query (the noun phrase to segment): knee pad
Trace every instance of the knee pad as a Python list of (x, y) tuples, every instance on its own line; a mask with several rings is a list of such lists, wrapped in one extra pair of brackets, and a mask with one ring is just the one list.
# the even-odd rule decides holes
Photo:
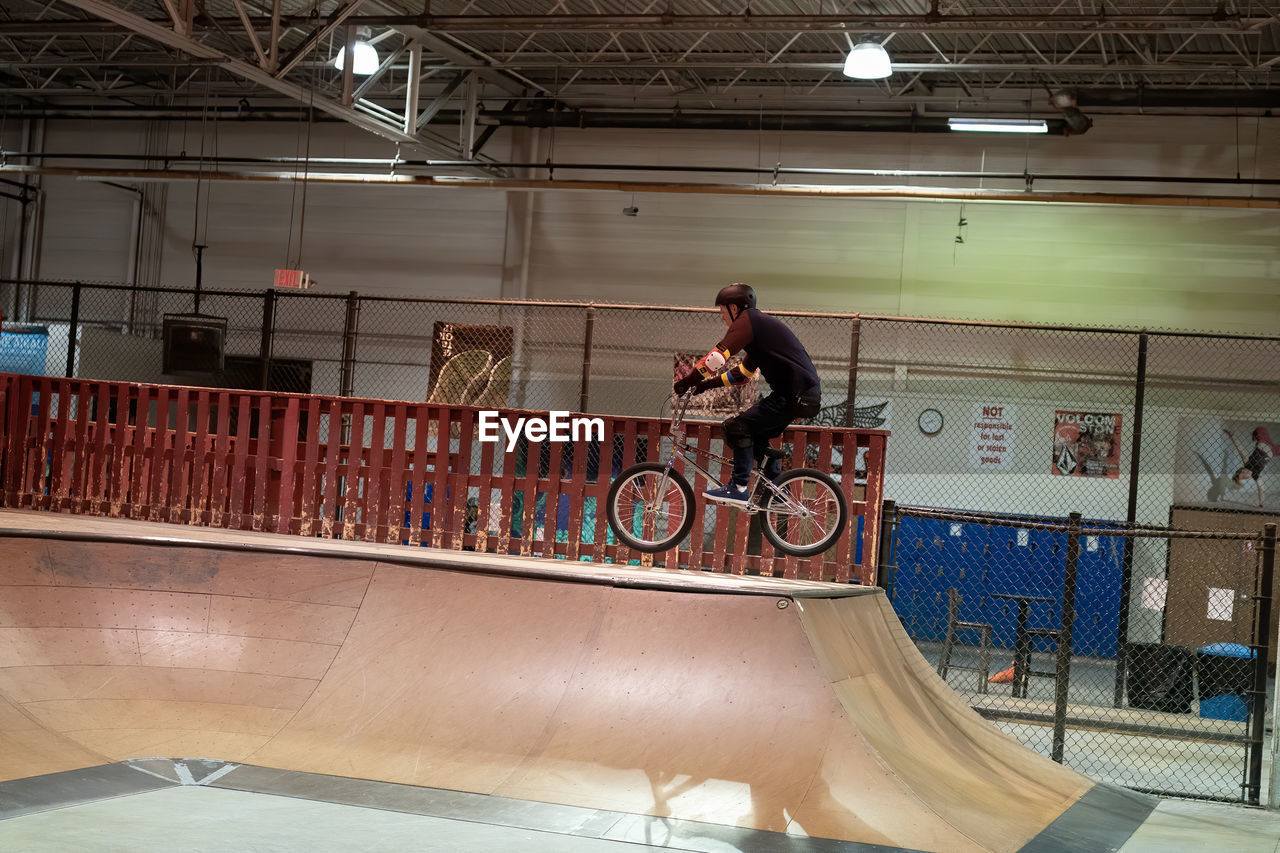
[(736, 448), (752, 447), (755, 443), (748, 425), (744, 422), (740, 416), (734, 416), (723, 422), (722, 429), (725, 442), (729, 447)]

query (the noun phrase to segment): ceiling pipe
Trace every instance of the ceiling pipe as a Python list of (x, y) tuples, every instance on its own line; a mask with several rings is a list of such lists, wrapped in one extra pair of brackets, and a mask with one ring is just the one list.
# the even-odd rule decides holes
[[(583, 129), (663, 129), (733, 131), (777, 130), (819, 132), (950, 133), (946, 117), (888, 116), (870, 116), (847, 113), (839, 114), (702, 113), (677, 111), (670, 113), (562, 109), (484, 111), (479, 114), (479, 124), (533, 128), (557, 127)], [(203, 119), (211, 116), (228, 120), (297, 120), (305, 115), (305, 108), (297, 110), (266, 109), (260, 114), (254, 109), (226, 106), (205, 111), (173, 112), (151, 107), (106, 109), (99, 107), (69, 108), (55, 107), (10, 109), (7, 114), (23, 118), (97, 118), (101, 119), (178, 118)], [(432, 124), (457, 125), (462, 115), (459, 110), (439, 110)], [(1047, 118), (1048, 135), (1066, 135), (1067, 123), (1063, 118)]]
[[(505, 126), (532, 127), (566, 127), (584, 129), (663, 129), (755, 131), (784, 129), (788, 131), (857, 131), (935, 133), (950, 133), (946, 117), (888, 116), (866, 116), (854, 114), (843, 114), (770, 116), (757, 113), (704, 113), (676, 111), (665, 115), (617, 111), (564, 109), (558, 110), (539, 110), (528, 111), (506, 111), (486, 112), (484, 118)], [(1065, 124), (1061, 119), (1049, 119), (1049, 134), (1063, 135)]]
[(308, 181), (313, 183), (513, 191), (579, 191), (848, 199), (875, 199), (1177, 207), (1208, 207), (1280, 210), (1280, 197), (1167, 195), (1163, 194), (1056, 192), (890, 186), (794, 185), (582, 180), (531, 180), (437, 176), (310, 173), (305, 176), (294, 171), (272, 173), (218, 172), (165, 169), (94, 169), (63, 167), (3, 165), (0, 171), (88, 179), (129, 179), (141, 181), (212, 181), (282, 183)]
[(7, 109), (0, 108), (0, 117), (19, 119), (55, 119), (133, 121), (144, 120), (199, 121), (209, 119), (220, 121), (251, 122), (294, 122), (305, 120), (328, 123), (338, 123), (343, 120), (303, 107), (271, 107), (246, 110), (233, 106), (210, 106), (206, 111), (200, 108), (155, 106), (139, 107), (112, 104), (96, 106), (49, 106), (33, 105), (11, 106)]
[[(689, 128), (758, 130), (762, 121), (767, 129), (784, 120), (786, 129), (847, 130), (933, 132), (935, 123), (946, 119), (931, 117), (911, 119), (910, 115), (861, 117), (847, 113), (764, 111), (738, 114), (714, 112), (669, 112), (575, 109), (563, 107), (559, 110), (541, 109), (534, 111), (498, 110), (481, 113), (481, 121), (503, 125), (547, 127), (554, 121), (558, 127), (633, 128), (685, 127)], [(243, 121), (295, 121), (305, 117), (328, 121), (326, 114), (303, 106), (249, 105), (241, 89), (225, 96), (237, 102), (194, 107), (182, 105), (79, 104), (28, 104), (16, 101), (0, 106), (0, 116), (16, 118), (85, 118), (203, 120), (209, 118)], [(1069, 90), (1076, 106), (1086, 109), (1119, 110), (1211, 110), (1225, 114), (1229, 110), (1280, 110), (1280, 88), (1237, 90), (1218, 89), (1074, 88)], [(440, 110), (439, 123), (457, 123), (459, 113), (455, 110)], [(952, 98), (912, 99), (950, 104)]]
[(1072, 88), (1078, 106), (1102, 108), (1183, 108), (1246, 109), (1271, 109), (1280, 108), (1280, 89), (1225, 90), (1221, 89), (1156, 89), (1144, 87), (1124, 89), (1123, 88)]
[[(1220, 176), (1167, 176), (1148, 174), (1049, 173), (1045, 172), (900, 169), (882, 169), (731, 165), (709, 165), (687, 166), (660, 164), (621, 163), (530, 162), (510, 161), (487, 163), (483, 165), (509, 170), (535, 170), (701, 174), (801, 176), (958, 179), (973, 180), (1015, 180), (1033, 185), (1048, 182), (1105, 182), (1250, 186), (1280, 186), (1280, 178), (1251, 178)], [(75, 153), (39, 154), (17, 151), (4, 151), (3, 157), (18, 159), (40, 156), (47, 161), (96, 161), (126, 163), (161, 161), (166, 169), (183, 164), (202, 164), (207, 167), (230, 166), (265, 166), (312, 169), (328, 166), (406, 172), (417, 170), (447, 171), (474, 168), (478, 163), (466, 160), (387, 158), (260, 156), (202, 156), (195, 155), (147, 156), (124, 154)]]

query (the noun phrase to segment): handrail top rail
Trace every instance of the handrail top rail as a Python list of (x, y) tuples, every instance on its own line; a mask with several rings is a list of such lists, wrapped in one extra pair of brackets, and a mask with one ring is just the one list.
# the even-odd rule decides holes
[[(1067, 332), (1089, 334), (1134, 335), (1272, 342), (1280, 342), (1280, 336), (1220, 331), (1142, 327), (1098, 326), (954, 318), (775, 308), (767, 312), (780, 317), (882, 322), (896, 324), (923, 324), (1031, 331)], [(269, 288), (255, 289), (200, 288), (203, 297), (262, 298), (264, 294), (274, 294), (276, 298), (315, 299), (344, 302), (354, 297), (362, 301), (542, 308), (549, 309), (570, 309), (641, 310), (663, 312), (715, 314), (718, 308), (702, 306), (662, 305), (603, 301), (471, 298), (433, 296), (367, 295), (355, 291), (343, 292), (294, 291)], [(0, 284), (81, 288), (190, 296), (195, 290), (188, 288), (129, 284), (104, 281), (25, 279), (0, 276)]]
[[(370, 405), (398, 406), (458, 411), (495, 411), (501, 413), (539, 415), (562, 410), (540, 409), (522, 409), (511, 407), (489, 408), (417, 401), (323, 395), (295, 392), (284, 392), (255, 389), (224, 388), (115, 380), (103, 380), (6, 373), (0, 372), (0, 380), (10, 377), (17, 380), (26, 379), (66, 386), (106, 385), (136, 389), (142, 388), (215, 394), (223, 393), (275, 400), (294, 398), (304, 402), (314, 400), (334, 402), (341, 406)], [(788, 430), (829, 431), (834, 433), (889, 437), (892, 433), (888, 430), (801, 424), (792, 424)], [(607, 418), (615, 422), (658, 423), (670, 423), (670, 417), (651, 417), (594, 412), (580, 412), (564, 410), (571, 416)], [(687, 419), (686, 423), (715, 425), (720, 421), (708, 419)]]

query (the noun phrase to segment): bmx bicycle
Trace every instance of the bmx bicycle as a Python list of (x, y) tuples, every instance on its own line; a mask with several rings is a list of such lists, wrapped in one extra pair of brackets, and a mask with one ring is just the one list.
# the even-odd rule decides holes
[[(689, 443), (683, 420), (693, 394), (687, 391), (673, 400), (671, 430), (673, 449), (665, 461), (639, 463), (623, 470), (608, 491), (606, 519), (617, 538), (632, 549), (651, 553), (675, 548), (689, 533), (694, 523), (695, 494), (687, 478), (673, 467), (680, 459), (712, 483), (725, 485), (697, 462), (694, 455), (732, 466), (732, 460)], [(749, 503), (741, 510), (759, 517), (763, 536), (780, 552), (794, 557), (810, 557), (825, 551), (837, 541), (847, 522), (848, 514), (846, 499), (833, 477), (812, 467), (784, 470), (775, 481), (764, 475), (763, 466), (768, 458), (783, 459), (783, 452), (770, 447), (757, 461), (748, 484)]]

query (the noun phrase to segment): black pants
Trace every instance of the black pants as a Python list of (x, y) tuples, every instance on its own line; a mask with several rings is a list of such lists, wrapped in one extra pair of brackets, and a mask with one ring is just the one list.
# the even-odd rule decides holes
[[(727, 445), (733, 449), (734, 460), (732, 483), (739, 487), (745, 487), (749, 481), (751, 469), (757, 455), (762, 453), (770, 440), (779, 436), (798, 417), (813, 417), (820, 409), (820, 398), (817, 388), (801, 394), (790, 394), (774, 391), (742, 413), (726, 420), (723, 425), (724, 438)], [(766, 476), (775, 477), (780, 471), (778, 460), (769, 460), (764, 467)]]

